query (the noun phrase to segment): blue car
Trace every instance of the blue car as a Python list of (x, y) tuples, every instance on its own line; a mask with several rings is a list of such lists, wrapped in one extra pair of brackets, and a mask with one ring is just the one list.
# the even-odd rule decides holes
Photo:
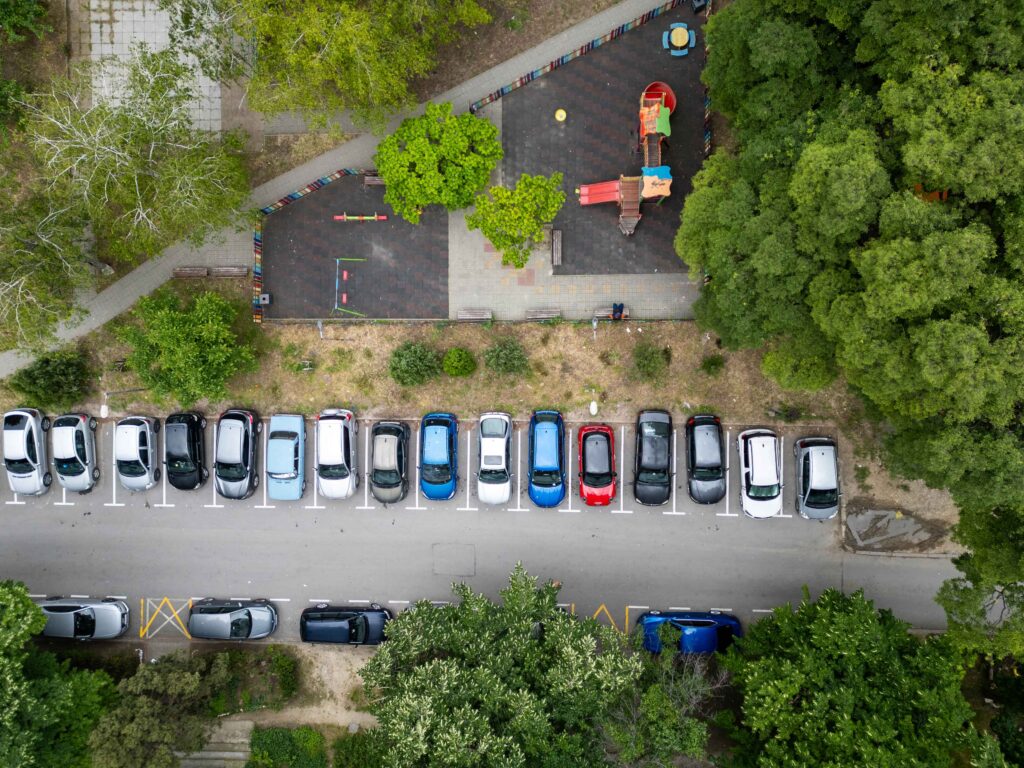
[(564, 424), (561, 414), (556, 411), (534, 411), (531, 417), (529, 431), (529, 451), (528, 494), (535, 505), (542, 507), (554, 507), (561, 503), (565, 496), (566, 490), (564, 451)]
[(420, 488), (426, 498), (434, 500), (449, 500), (456, 494), (457, 478), (457, 452), (458, 422), (455, 414), (445, 413), (430, 413), (423, 417), (421, 424), (421, 446)]
[(271, 416), (266, 460), (267, 492), (269, 497), (276, 500), (297, 500), (301, 498), (305, 489), (305, 423), (302, 415), (279, 414)]
[(683, 653), (708, 654), (724, 650), (732, 643), (733, 639), (742, 636), (741, 624), (735, 616), (715, 611), (707, 612), (675, 611), (651, 611), (643, 614), (637, 619), (637, 626), (641, 627), (643, 632), (643, 645), (646, 650), (653, 653), (660, 653), (662, 649), (662, 642), (659, 631), (662, 626), (667, 624), (680, 632), (679, 651)]

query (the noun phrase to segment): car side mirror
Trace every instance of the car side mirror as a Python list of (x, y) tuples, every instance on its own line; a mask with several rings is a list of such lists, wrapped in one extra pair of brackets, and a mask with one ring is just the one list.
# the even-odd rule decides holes
[(613, 479), (618, 477), (618, 476), (617, 472), (613, 472), (612, 475), (612, 477)]

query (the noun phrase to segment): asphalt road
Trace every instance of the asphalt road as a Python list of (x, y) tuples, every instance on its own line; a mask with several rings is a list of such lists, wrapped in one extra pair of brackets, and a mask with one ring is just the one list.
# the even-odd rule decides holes
[[(397, 611), (418, 599), (447, 601), (452, 581), (466, 581), (475, 589), (494, 597), (517, 560), (542, 579), (559, 579), (566, 608), (624, 628), (647, 608), (725, 609), (747, 624), (779, 604), (800, 599), (805, 584), (814, 596), (827, 587), (864, 590), (875, 602), (922, 629), (944, 629), (944, 614), (932, 599), (941, 582), (956, 572), (947, 559), (867, 556), (841, 549), (838, 520), (822, 523), (806, 521), (793, 513), (792, 444), (798, 433), (784, 433), (784, 518), (752, 520), (739, 513), (735, 449), (736, 426), (729, 427), (730, 492), (719, 505), (697, 506), (686, 497), (682, 426), (678, 421), (676, 494), (665, 507), (645, 508), (632, 500), (633, 425), (616, 424), (618, 472), (627, 484), (610, 508), (584, 508), (575, 491), (559, 510), (534, 508), (525, 492), (526, 426), (519, 422), (512, 456), (518, 459), (519, 502), (501, 509), (477, 503), (474, 485), (464, 480), (476, 470), (467, 447), (476, 439), (475, 422), (461, 422), (458, 493), (450, 502), (427, 501), (412, 488), (405, 502), (384, 507), (367, 494), (365, 481), (353, 499), (326, 502), (313, 493), (313, 426), (307, 427), (307, 494), (297, 503), (266, 499), (264, 481), (251, 499), (238, 502), (215, 497), (212, 480), (195, 492), (179, 492), (163, 483), (140, 495), (115, 486), (111, 462), (113, 423), (104, 422), (97, 433), (102, 479), (89, 495), (64, 494), (57, 484), (43, 498), (14, 498), (5, 486), (0, 496), (4, 524), (0, 539), (0, 577), (24, 580), (33, 595), (124, 597), (133, 611), (127, 639), (154, 638), (184, 641), (188, 599), (205, 596), (274, 599), (282, 619), (275, 639), (297, 640), (299, 613), (312, 602), (381, 603)], [(362, 470), (369, 424), (362, 423), (359, 435)], [(575, 476), (575, 446), (568, 464)], [(206, 439), (212, 445), (213, 418)]]

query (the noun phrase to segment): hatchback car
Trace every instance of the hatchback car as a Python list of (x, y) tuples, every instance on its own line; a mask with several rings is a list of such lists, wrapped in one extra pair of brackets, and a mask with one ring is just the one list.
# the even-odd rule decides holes
[(652, 653), (660, 653), (663, 646), (661, 634), (662, 627), (667, 626), (679, 632), (678, 648), (681, 653), (709, 654), (726, 650), (734, 639), (742, 636), (742, 627), (736, 616), (715, 611), (707, 612), (675, 611), (649, 611), (641, 615), (636, 622), (643, 633), (643, 648)]
[(403, 500), (408, 490), (408, 448), (410, 429), (407, 423), (384, 421), (374, 424), (371, 430), (371, 451), (369, 480), (371, 493), (376, 500), (384, 504), (397, 502)]
[(193, 603), (190, 607), (187, 625), (189, 634), (194, 638), (218, 640), (254, 640), (264, 638), (273, 633), (278, 623), (277, 611), (270, 601), (261, 599), (253, 600), (225, 600), (213, 598), (204, 598)]
[(209, 475), (205, 458), (205, 428), (208, 422), (201, 414), (194, 412), (174, 413), (165, 420), (164, 443), (164, 462), (166, 467), (168, 483), (179, 490), (193, 490), (203, 486)]
[(483, 414), (480, 418), (478, 433), (478, 477), (477, 490), (479, 499), (483, 504), (500, 505), (508, 502), (511, 495), (511, 444), (513, 428), (511, 416), (506, 413), (492, 412)]
[(639, 412), (636, 427), (636, 441), (634, 471), (634, 497), (639, 504), (655, 506), (668, 502), (672, 495), (673, 481), (673, 455), (672, 438), (673, 428), (672, 417), (667, 411), (650, 409)]
[(60, 483), (67, 490), (80, 493), (90, 493), (100, 476), (100, 471), (98, 467), (95, 434), (97, 423), (96, 419), (84, 413), (72, 413), (63, 415), (54, 420), (52, 430), (54, 468)]
[(319, 493), (326, 498), (341, 499), (349, 498), (355, 493), (360, 481), (358, 466), (358, 423), (350, 409), (326, 409), (318, 415), (315, 424), (315, 472)]
[(391, 611), (375, 603), (365, 607), (332, 606), (326, 603), (319, 603), (302, 611), (300, 619), (300, 637), (304, 642), (325, 643), (338, 643), (358, 645), (379, 645), (385, 638), (385, 629), (387, 622), (393, 618)]
[(216, 490), (222, 496), (229, 499), (244, 499), (249, 497), (259, 485), (259, 476), (256, 470), (257, 446), (257, 437), (262, 431), (262, 423), (253, 411), (240, 409), (230, 409), (222, 414), (218, 422), (215, 443), (214, 468)]
[(781, 454), (778, 436), (770, 430), (755, 428), (740, 433), (737, 439), (737, 444), (740, 466), (740, 489), (741, 507), (748, 516), (755, 518), (768, 518), (781, 514), (782, 508)]
[(114, 439), (114, 454), (118, 478), (125, 489), (134, 492), (145, 491), (154, 486), (161, 478), (158, 455), (157, 435), (160, 429), (160, 420), (147, 416), (129, 416), (117, 422)]
[(457, 450), (458, 422), (455, 414), (445, 413), (431, 413), (423, 417), (421, 424), (421, 437), (422, 449), (420, 487), (425, 497), (434, 500), (444, 500), (452, 498), (456, 492), (457, 480)]
[(45, 433), (50, 429), (50, 420), (39, 411), (31, 408), (24, 408), (10, 411), (4, 414), (3, 440), (4, 458), (10, 488), (13, 493), (21, 495), (39, 495), (45, 493), (52, 483), (52, 475), (49, 470)]
[(564, 452), (564, 424), (561, 414), (556, 411), (542, 410), (533, 412), (529, 426), (528, 494), (533, 503), (541, 507), (554, 507), (561, 503), (565, 496), (566, 490)]
[(579, 474), (579, 494), (584, 503), (590, 506), (606, 506), (615, 498), (617, 486), (614, 453), (614, 432), (608, 425), (586, 425), (580, 428), (578, 438)]
[(794, 452), (796, 458), (797, 488), (796, 510), (803, 518), (818, 520), (827, 520), (838, 514), (840, 494), (836, 443), (832, 439), (825, 437), (805, 437), (795, 441)]
[(274, 414), (270, 420), (266, 459), (267, 491), (269, 497), (276, 500), (296, 500), (301, 498), (305, 489), (305, 423), (302, 415), (286, 414)]
[(47, 637), (83, 640), (113, 639), (120, 636), (126, 632), (129, 622), (129, 608), (124, 601), (113, 599), (67, 599), (59, 597), (51, 597), (37, 603), (47, 620), (42, 634)]
[(699, 504), (713, 504), (721, 500), (726, 494), (726, 472), (725, 447), (720, 420), (717, 416), (703, 414), (692, 416), (687, 420), (685, 432), (687, 459), (688, 492), (691, 499)]

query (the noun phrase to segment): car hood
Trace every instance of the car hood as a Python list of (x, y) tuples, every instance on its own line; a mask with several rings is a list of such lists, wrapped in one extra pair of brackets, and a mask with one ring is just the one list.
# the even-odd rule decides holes
[(40, 472), (37, 470), (27, 475), (15, 475), (8, 472), (8, 477), (12, 492), (21, 495), (37, 495), (42, 493), (45, 489), (42, 480)]
[(111, 639), (119, 636), (126, 630), (122, 626), (122, 612), (119, 603), (106, 603), (99, 605), (94, 605), (95, 625), (94, 639)]
[(779, 515), (782, 510), (782, 493), (771, 499), (752, 499), (744, 495), (742, 498), (742, 507), (744, 512), (749, 516), (753, 518), (762, 519), (773, 517)]
[(537, 505), (543, 507), (554, 507), (561, 503), (565, 494), (565, 484), (563, 482), (553, 487), (543, 487), (537, 486), (531, 483), (529, 486), (529, 495), (532, 501)]
[(90, 473), (86, 471), (77, 475), (69, 476), (63, 476), (57, 472), (57, 477), (61, 485), (68, 490), (75, 492), (83, 492), (91, 489), (93, 481)]
[(428, 499), (435, 500), (447, 500), (454, 496), (456, 489), (456, 483), (454, 478), (444, 483), (435, 484), (429, 483), (425, 480), (421, 480), (421, 489), (423, 493)]
[(716, 480), (701, 480), (691, 479), (689, 482), (689, 493), (692, 499), (697, 502), (706, 504), (715, 503), (722, 499), (726, 492), (725, 478)]
[(403, 486), (401, 483), (393, 487), (383, 487), (371, 485), (370, 489), (373, 496), (376, 500), (382, 503), (394, 503), (400, 501), (403, 495)]
[(326, 498), (341, 499), (350, 498), (356, 490), (355, 475), (351, 471), (347, 478), (332, 479), (328, 479), (318, 476), (319, 493)]
[(593, 487), (581, 482), (581, 496), (589, 506), (602, 506), (610, 504), (615, 495), (617, 483), (614, 480), (607, 485), (599, 487)]
[(174, 487), (181, 490), (192, 490), (200, 485), (200, 473), (196, 470), (178, 473), (167, 470), (167, 481)]
[(256, 607), (249, 608), (252, 619), (252, 624), (249, 639), (257, 639), (265, 637), (272, 633), (276, 627), (276, 616), (272, 609)]
[(267, 492), (269, 497), (275, 500), (299, 500), (302, 496), (302, 479), (301, 475), (299, 477), (288, 479), (267, 478)]
[(634, 488), (634, 493), (637, 500), (641, 504), (654, 506), (666, 503), (669, 499), (671, 495), (671, 484), (661, 484), (640, 482), (636, 482)]
[(155, 484), (149, 473), (136, 477), (131, 477), (119, 475), (122, 486), (128, 490), (133, 491), (144, 491), (151, 487)]
[(228, 481), (219, 477), (215, 477), (216, 488), (219, 494), (226, 498), (233, 499), (242, 499), (246, 497), (249, 492), (249, 487), (248, 478), (236, 481)]
[(511, 482), (507, 481), (500, 483), (487, 483), (478, 481), (478, 497), (480, 502), (493, 505), (505, 504), (509, 501), (511, 489)]
[(817, 508), (802, 504), (800, 510), (800, 514), (807, 519), (814, 520), (827, 520), (835, 517), (838, 513), (839, 509), (838, 505), (832, 506), (825, 508)]

